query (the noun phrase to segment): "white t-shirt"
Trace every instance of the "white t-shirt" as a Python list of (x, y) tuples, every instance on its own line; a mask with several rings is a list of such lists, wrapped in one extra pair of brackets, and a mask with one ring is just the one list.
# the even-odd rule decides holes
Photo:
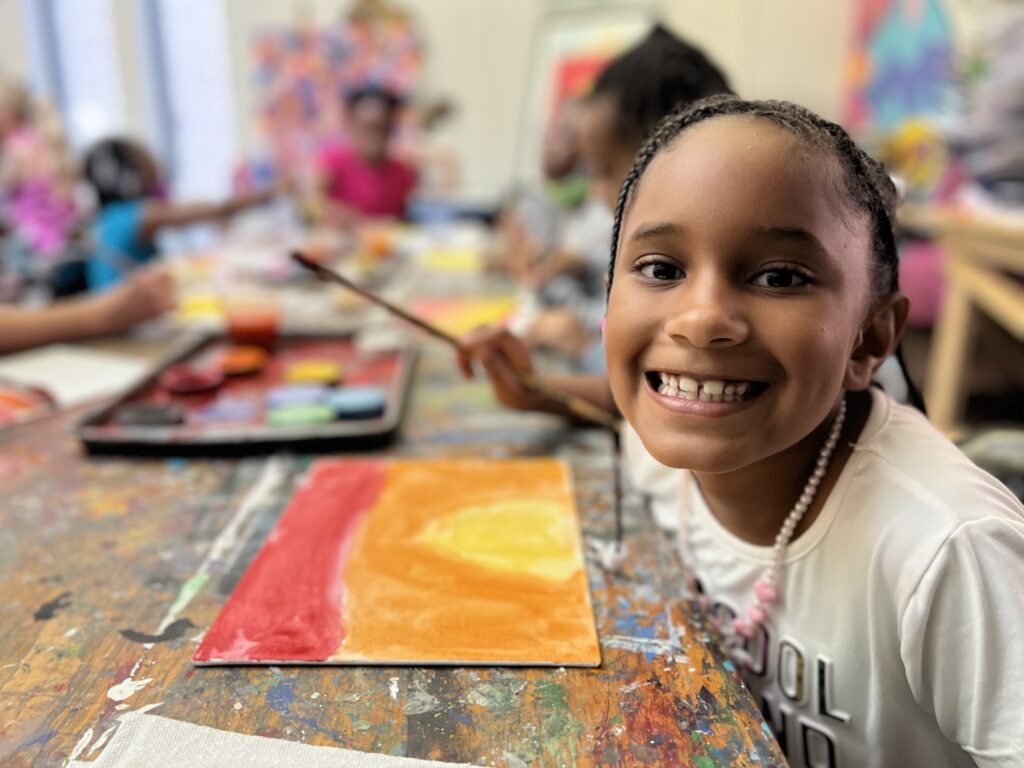
[[(1024, 507), (1002, 484), (974, 465), (916, 411), (873, 389), (872, 409), (858, 442), (817, 519), (788, 549), (780, 584), (781, 597), (760, 635), (748, 644), (756, 668), (744, 676), (793, 766), (1024, 766)], [(747, 543), (727, 531), (710, 512), (690, 474), (683, 472), (683, 500), (690, 505), (680, 536), (681, 553), (694, 570), (713, 604), (744, 614), (753, 597), (752, 585), (770, 563), (772, 549)]]

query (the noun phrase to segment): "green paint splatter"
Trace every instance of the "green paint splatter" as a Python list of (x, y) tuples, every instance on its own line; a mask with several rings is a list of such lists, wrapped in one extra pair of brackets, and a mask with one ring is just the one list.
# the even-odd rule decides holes
[(491, 682), (482, 683), (474, 687), (466, 696), (467, 702), (495, 711), (504, 712), (510, 710), (518, 701), (517, 697), (526, 687), (525, 681), (514, 680), (495, 683)]
[(715, 768), (715, 764), (709, 757), (705, 756), (695, 756), (695, 761), (694, 765), (698, 768)]
[(176, 600), (169, 610), (169, 615), (174, 616), (184, 609), (198, 593), (209, 581), (209, 574), (205, 572), (198, 572), (183, 584)]
[(540, 681), (534, 684), (534, 696), (542, 712), (547, 712), (544, 718), (543, 735), (551, 753), (556, 753), (567, 744), (571, 763), (575, 766), (575, 741), (583, 731), (582, 725), (570, 717), (564, 685), (549, 681)]

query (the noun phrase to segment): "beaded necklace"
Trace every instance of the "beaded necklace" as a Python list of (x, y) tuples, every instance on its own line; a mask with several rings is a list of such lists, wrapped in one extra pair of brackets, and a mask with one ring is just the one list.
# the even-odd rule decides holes
[[(844, 398), (826, 440), (819, 452), (815, 467), (799, 498), (786, 518), (777, 535), (773, 546), (772, 563), (753, 585), (754, 599), (747, 610), (746, 616), (738, 616), (730, 622), (709, 614), (710, 622), (724, 635), (726, 648), (736, 663), (744, 667), (750, 667), (751, 657), (743, 647), (746, 640), (755, 636), (759, 627), (767, 620), (770, 606), (779, 602), (779, 583), (787, 548), (799, 523), (811, 505), (829, 466), (846, 418), (847, 406)], [(684, 503), (680, 532), (680, 536), (689, 544), (689, 504)], [(698, 581), (692, 569), (684, 563), (683, 567), (689, 587), (696, 594), (698, 590)], [(699, 601), (704, 609), (708, 608), (707, 598), (702, 596)]]

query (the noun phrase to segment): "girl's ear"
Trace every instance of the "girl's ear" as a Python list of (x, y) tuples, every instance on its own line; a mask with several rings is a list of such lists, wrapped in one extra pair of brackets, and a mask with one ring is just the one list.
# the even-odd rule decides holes
[(893, 292), (875, 301), (863, 326), (856, 344), (847, 363), (847, 368), (843, 384), (844, 388), (849, 391), (863, 391), (869, 387), (874, 373), (889, 356), (893, 354), (904, 332), (909, 308), (909, 301), (902, 293)]

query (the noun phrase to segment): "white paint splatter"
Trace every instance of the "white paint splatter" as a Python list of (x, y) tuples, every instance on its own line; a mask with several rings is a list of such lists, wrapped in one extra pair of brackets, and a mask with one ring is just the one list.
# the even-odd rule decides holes
[(117, 711), (121, 711), (125, 710), (129, 708), (129, 704), (122, 704), (115, 705), (114, 709)]
[(623, 687), (621, 690), (622, 693), (630, 693), (642, 687), (648, 686), (654, 684), (648, 680), (642, 680), (640, 681), (636, 681), (628, 685)]
[(132, 696), (151, 682), (153, 678), (146, 678), (137, 681), (129, 677), (123, 681), (109, 688), (107, 692), (108, 698), (114, 701), (123, 701)]
[(96, 752), (103, 747), (111, 735), (116, 729), (118, 725), (115, 724), (102, 733), (89, 750), (88, 756), (92, 756)]
[(236, 701), (233, 706), (233, 709), (237, 712), (241, 711), (243, 707), (242, 703)]
[(604, 647), (613, 648), (640, 653), (660, 655), (673, 654), (682, 650), (677, 642), (663, 639), (651, 638), (643, 638), (615, 635), (601, 637), (601, 643)]
[(78, 631), (78, 627), (72, 627), (63, 634), (67, 638), (71, 638), (76, 635)]
[(90, 742), (94, 733), (93, 728), (90, 727), (82, 736), (76, 744), (69, 756), (67, 762), (71, 762), (77, 759), (79, 755), (83, 752)]
[[(210, 579), (214, 564), (219, 572), (227, 571), (237, 555), (244, 528), (255, 511), (286, 477), (286, 458), (274, 456), (267, 460), (259, 478), (249, 491), (228, 523), (212, 544), (205, 558), (195, 573), (183, 584), (175, 601), (170, 607), (159, 624), (156, 634), (162, 633), (179, 615)], [(143, 646), (150, 650), (154, 644), (148, 643)]]
[(405, 713), (408, 715), (417, 715), (435, 711), (439, 708), (439, 704), (438, 699), (426, 690), (420, 680), (414, 680), (409, 692), (408, 701), (405, 707)]
[(391, 677), (388, 684), (389, 695), (392, 700), (396, 700), (398, 696), (399, 690), (399, 677)]
[(315, 692), (311, 694), (311, 699), (315, 700), (319, 698), (321, 694), (319, 693), (321, 692)]

